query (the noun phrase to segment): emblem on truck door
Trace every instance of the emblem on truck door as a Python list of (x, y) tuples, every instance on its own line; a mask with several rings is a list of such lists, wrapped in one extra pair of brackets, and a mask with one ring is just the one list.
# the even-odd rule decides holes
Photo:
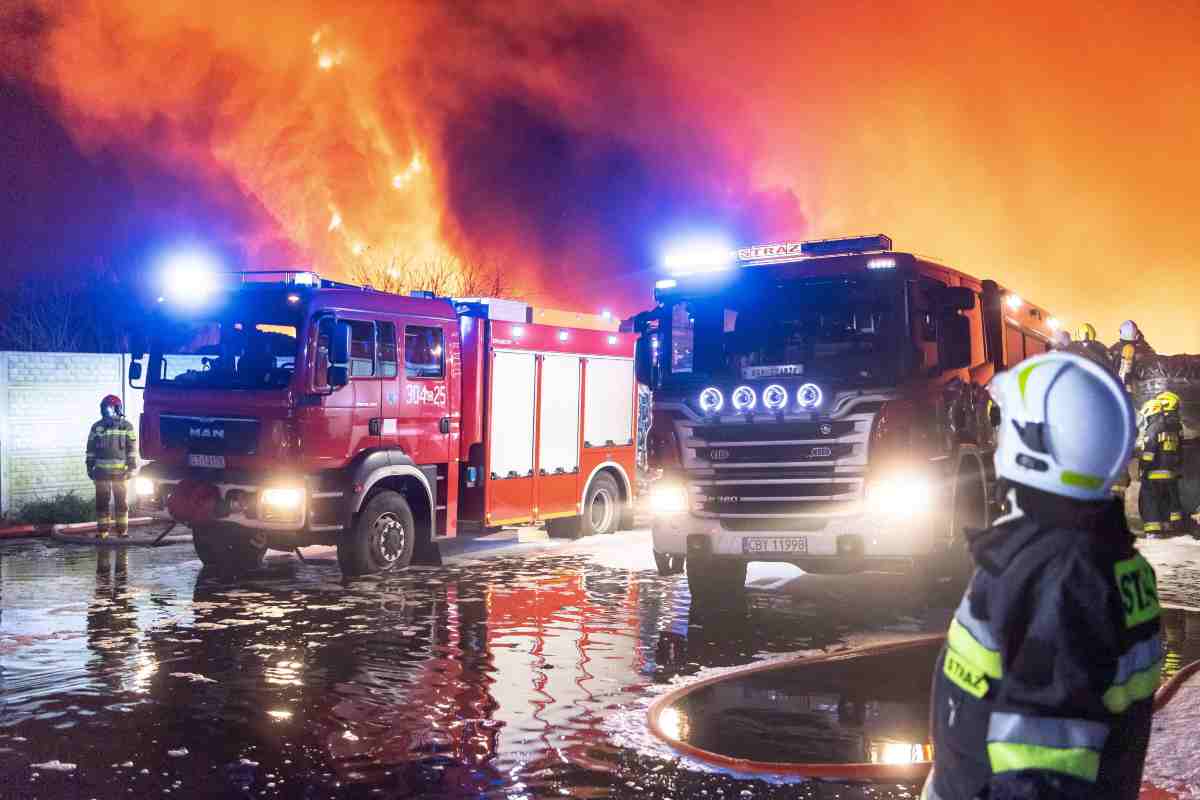
[(832, 425), (828, 423), (824, 423), (819, 426), (819, 431), (822, 436), (828, 436), (832, 434), (833, 430)]

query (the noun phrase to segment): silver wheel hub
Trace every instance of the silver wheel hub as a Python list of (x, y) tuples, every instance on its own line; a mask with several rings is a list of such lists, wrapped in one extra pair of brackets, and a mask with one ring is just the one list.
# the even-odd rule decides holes
[(386, 564), (393, 564), (404, 551), (406, 544), (406, 533), (403, 523), (391, 512), (387, 512), (377, 517), (372, 527), (373, 543), (377, 556)]
[(607, 488), (601, 488), (594, 495), (588, 511), (589, 521), (593, 530), (601, 531), (610, 529), (616, 512), (616, 504), (615, 499)]

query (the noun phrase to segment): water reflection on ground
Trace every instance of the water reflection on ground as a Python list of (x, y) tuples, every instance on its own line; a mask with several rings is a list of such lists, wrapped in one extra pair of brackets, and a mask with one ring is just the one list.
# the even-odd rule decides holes
[[(0, 545), (0, 796), (122, 798), (166, 791), (189, 797), (631, 796), (662, 797), (719, 796), (901, 797), (910, 787), (855, 787), (826, 783), (774, 785), (693, 771), (669, 754), (616, 731), (641, 727), (646, 702), (677, 679), (780, 654), (841, 648), (857, 638), (944, 630), (949, 609), (927, 609), (900, 575), (835, 580), (762, 573), (748, 606), (705, 617), (693, 616), (684, 579), (656, 575), (644, 532), (586, 542), (538, 555), (463, 562), (342, 585), (335, 563), (276, 559), (263, 574), (233, 582), (202, 574), (189, 547), (100, 551), (33, 541)], [(1182, 615), (1173, 635), (1182, 660), (1198, 649)], [(55, 760), (77, 765), (72, 772), (54, 770)]]

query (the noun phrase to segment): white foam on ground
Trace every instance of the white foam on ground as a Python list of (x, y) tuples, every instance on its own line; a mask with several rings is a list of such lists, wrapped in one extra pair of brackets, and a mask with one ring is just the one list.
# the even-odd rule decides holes
[(1200, 798), (1200, 751), (1196, 746), (1196, 732), (1200, 727), (1200, 675), (1195, 675), (1185, 683), (1168, 705), (1154, 716), (1152, 731), (1143, 777), (1145, 781), (1159, 788), (1173, 792), (1181, 798)]

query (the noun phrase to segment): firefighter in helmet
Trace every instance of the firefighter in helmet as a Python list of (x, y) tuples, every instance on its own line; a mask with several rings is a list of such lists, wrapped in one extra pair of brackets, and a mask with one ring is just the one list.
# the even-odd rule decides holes
[(1050, 349), (1056, 351), (1068, 351), (1072, 343), (1070, 333), (1062, 329), (1054, 331), (1051, 336), (1049, 342)]
[(1112, 361), (1108, 350), (1102, 343), (1097, 340), (1097, 334), (1094, 326), (1089, 323), (1084, 323), (1077, 328), (1073, 341), (1067, 351), (1087, 358), (1111, 370)]
[(1119, 378), (1127, 388), (1131, 390), (1135, 375), (1135, 367), (1138, 361), (1147, 357), (1155, 355), (1154, 349), (1149, 345), (1137, 324), (1132, 320), (1126, 320), (1119, 328), (1119, 339), (1109, 350), (1110, 361)]
[(921, 797), (936, 800), (1039, 798), (1133, 800), (1138, 797), (1151, 723), (1153, 697), (1163, 662), (1155, 571), (1137, 551), (1120, 503), (1110, 497), (1109, 488), (1130, 458), (1136, 435), (1135, 415), (1126, 391), (1111, 372), (1075, 354), (1052, 352), (1032, 357), (995, 378), (989, 388), (1000, 410), (1001, 424), (995, 461), (1011, 510), (985, 531), (968, 533), (977, 569), (956, 612), (935, 669), (931, 713), (935, 763)]
[(128, 482), (137, 466), (138, 451), (136, 430), (125, 418), (121, 398), (109, 394), (100, 402), (101, 418), (91, 427), (87, 444), (86, 467), (89, 478), (94, 481), (96, 493), (97, 537), (105, 540), (111, 531), (123, 538), (128, 536), (129, 515), (127, 497)]
[(1175, 393), (1167, 391), (1160, 394), (1145, 405), (1141, 454), (1139, 461), (1141, 484), (1139, 496), (1139, 511), (1143, 520), (1144, 531), (1148, 538), (1154, 538), (1165, 531), (1181, 527), (1185, 521), (1179, 486), (1183, 458), (1182, 447), (1182, 425), (1179, 414), (1180, 399)]

